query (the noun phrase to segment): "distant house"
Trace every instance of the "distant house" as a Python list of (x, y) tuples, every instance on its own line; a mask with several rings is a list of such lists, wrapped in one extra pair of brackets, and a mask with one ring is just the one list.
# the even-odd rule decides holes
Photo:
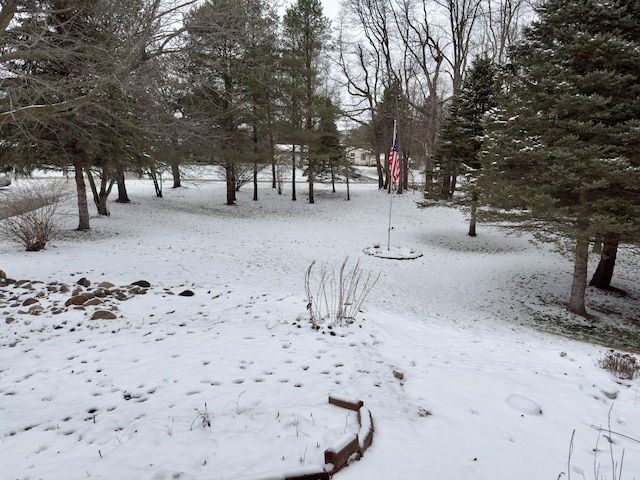
[[(350, 164), (354, 166), (376, 166), (376, 161), (374, 153), (366, 149), (358, 147), (348, 147), (346, 154)], [(276, 158), (280, 164), (291, 162), (292, 152), (292, 145), (286, 144), (276, 144)], [(306, 153), (300, 151), (300, 146), (297, 146), (295, 154), (296, 158), (296, 163), (300, 165), (303, 159), (306, 158)]]
[(347, 156), (351, 164), (357, 166), (376, 166), (376, 161), (375, 154), (372, 152), (362, 148), (356, 147), (354, 148), (349, 148), (347, 151)]

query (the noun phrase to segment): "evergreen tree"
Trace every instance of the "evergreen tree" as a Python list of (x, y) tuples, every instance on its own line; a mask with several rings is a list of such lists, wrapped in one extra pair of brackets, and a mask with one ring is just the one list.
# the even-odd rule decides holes
[(443, 124), (434, 161), (441, 172), (445, 172), (442, 183), (441, 197), (451, 200), (455, 191), (457, 177), (462, 174), (465, 178), (464, 187), (470, 198), (471, 212), (469, 236), (476, 236), (476, 218), (478, 195), (474, 180), (478, 174), (481, 166), (478, 154), (482, 146), (485, 127), (484, 118), (487, 113), (496, 106), (500, 90), (497, 68), (487, 57), (476, 57), (463, 82), (458, 96), (454, 98), (448, 110), (448, 115)]
[(286, 89), (291, 101), (292, 136), (301, 147), (301, 152), (306, 156), (309, 187), (309, 203), (314, 203), (314, 185), (318, 138), (316, 133), (318, 120), (323, 106), (323, 97), (317, 93), (322, 81), (321, 73), (318, 68), (320, 57), (327, 47), (330, 22), (323, 14), (321, 0), (298, 0), (285, 11), (283, 39), (283, 62), (287, 78)]
[(338, 114), (338, 110), (333, 104), (330, 99), (325, 99), (325, 108), (320, 112), (319, 137), (317, 155), (317, 177), (324, 181), (329, 180), (332, 185), (332, 190), (335, 194), (335, 184), (336, 176), (346, 172), (347, 177), (349, 169), (345, 159), (344, 150), (340, 143), (339, 133), (336, 122)]
[[(92, 166), (98, 164), (106, 171), (115, 163), (127, 163), (139, 157), (142, 133), (139, 128), (136, 101), (126, 91), (125, 82), (112, 77), (119, 68), (118, 57), (128, 50), (133, 28), (138, 28), (131, 19), (141, 5), (140, 1), (115, 0), (109, 3), (92, 0), (77, 2), (66, 0), (38, 1), (14, 19), (2, 39), (2, 50), (14, 52), (3, 64), (8, 77), (3, 84), (3, 97), (19, 107), (20, 116), (4, 122), (0, 129), (13, 166), (26, 171), (36, 167), (51, 167), (74, 170), (78, 196), (79, 230), (90, 229), (84, 175)], [(106, 183), (104, 190), (93, 193), (100, 214), (106, 213)]]
[(495, 206), (522, 206), (540, 226), (538, 233), (546, 232), (574, 241), (574, 274), (568, 310), (586, 317), (585, 297), (589, 241), (614, 233), (627, 240), (637, 241), (640, 229), (640, 55), (640, 4), (635, 0), (600, 1), (596, 0), (548, 0), (537, 9), (539, 18), (525, 33), (524, 39), (512, 51), (513, 70), (508, 101), (493, 124), (492, 139), (484, 157), (487, 170), (483, 183)]
[(267, 5), (263, 0), (207, 0), (190, 13), (186, 21), (188, 33), (187, 60), (185, 70), (191, 84), (188, 105), (184, 112), (194, 124), (204, 128), (199, 139), (201, 154), (212, 158), (211, 151), (217, 152), (213, 162), (224, 166), (227, 187), (226, 204), (233, 205), (236, 198), (236, 163), (255, 163), (259, 145), (261, 124), (267, 122), (265, 113), (268, 109), (268, 66), (273, 64), (274, 34), (274, 23)]
[(401, 152), (404, 144), (402, 136), (405, 130), (404, 126), (404, 122), (407, 117), (406, 106), (406, 102), (403, 94), (401, 82), (397, 80), (392, 82), (384, 89), (381, 101), (377, 105), (375, 117), (375, 122), (372, 126), (376, 140), (376, 143), (387, 146), (385, 153), (387, 155), (384, 167), (385, 179), (384, 188), (391, 191), (391, 185), (388, 160), (388, 156), (392, 145), (394, 128), (394, 122), (396, 122)]

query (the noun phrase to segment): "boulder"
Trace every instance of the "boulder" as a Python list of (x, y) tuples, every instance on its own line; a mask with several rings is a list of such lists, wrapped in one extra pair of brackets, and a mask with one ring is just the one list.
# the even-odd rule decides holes
[(88, 296), (84, 295), (75, 295), (71, 297), (65, 302), (65, 306), (78, 305), (82, 305), (90, 299)]
[(103, 319), (108, 320), (113, 320), (117, 318), (117, 317), (114, 312), (103, 310), (98, 310), (93, 313), (93, 314), (91, 318), (93, 320)]
[(83, 306), (94, 306), (99, 305), (103, 303), (99, 298), (92, 298), (84, 303)]

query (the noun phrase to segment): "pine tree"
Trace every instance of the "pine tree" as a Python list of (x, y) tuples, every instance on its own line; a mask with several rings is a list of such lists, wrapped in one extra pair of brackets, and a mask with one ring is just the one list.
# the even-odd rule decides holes
[(327, 47), (330, 22), (323, 14), (321, 0), (298, 0), (286, 10), (283, 22), (284, 26), (283, 41), (283, 58), (288, 84), (285, 88), (291, 99), (291, 119), (293, 133), (306, 157), (309, 187), (309, 203), (314, 203), (314, 183), (317, 148), (316, 122), (323, 107), (323, 98), (317, 93), (322, 80), (318, 66), (321, 55)]
[(331, 183), (333, 192), (335, 193), (335, 185), (336, 175), (340, 175), (345, 170), (348, 178), (349, 166), (346, 162), (343, 148), (340, 144), (339, 134), (336, 122), (337, 122), (338, 110), (328, 97), (325, 101), (325, 107), (320, 113), (320, 119), (318, 132), (319, 136), (317, 155), (316, 173), (319, 179), (325, 181), (328, 179)]
[[(79, 230), (89, 230), (89, 216), (83, 172), (88, 172), (96, 164), (105, 172), (113, 170), (115, 164), (132, 164), (141, 157), (143, 145), (137, 102), (127, 91), (126, 80), (114, 78), (114, 72), (120, 68), (119, 61), (127, 50), (133, 29), (139, 28), (132, 19), (142, 4), (140, 0), (130, 1), (119, 0), (108, 4), (94, 0), (79, 2), (68, 0), (50, 0), (38, 2), (14, 19), (3, 38), (2, 48), (14, 52), (3, 65), (7, 73), (1, 96), (20, 108), (21, 116), (3, 122), (0, 133), (5, 139), (12, 165), (26, 171), (38, 167), (50, 167), (74, 170), (78, 195)], [(105, 178), (101, 191), (93, 190), (99, 214), (107, 214), (106, 198), (109, 179)]]
[[(194, 125), (199, 125), (203, 130), (199, 139), (201, 152), (210, 157), (214, 149), (217, 157), (212, 160), (224, 167), (226, 182), (226, 204), (231, 205), (235, 204), (237, 185), (236, 164), (251, 164), (255, 172), (263, 126), (267, 121), (266, 116), (268, 97), (268, 72), (272, 62), (274, 45), (273, 36), (275, 29), (267, 3), (262, 0), (206, 0), (187, 16), (188, 42), (187, 51), (186, 74), (191, 83), (188, 104), (185, 112)], [(254, 199), (257, 194), (254, 181)]]
[(448, 115), (443, 124), (435, 157), (435, 162), (450, 180), (443, 185), (441, 196), (452, 200), (455, 189), (455, 180), (460, 174), (465, 177), (465, 191), (470, 195), (471, 213), (469, 236), (476, 236), (476, 218), (478, 195), (474, 180), (478, 174), (481, 166), (478, 154), (482, 146), (485, 128), (484, 117), (497, 103), (500, 89), (497, 68), (489, 58), (476, 57), (463, 82), (458, 96), (454, 98), (449, 108)]
[(484, 156), (487, 173), (482, 181), (495, 206), (523, 206), (544, 232), (574, 241), (574, 274), (568, 310), (587, 317), (585, 298), (589, 242), (595, 238), (612, 234), (637, 242), (640, 231), (640, 45), (640, 4), (635, 0), (600, 1), (596, 0), (549, 0), (537, 9), (539, 18), (525, 33), (524, 40), (512, 50), (512, 77), (507, 102), (494, 123), (492, 138)]

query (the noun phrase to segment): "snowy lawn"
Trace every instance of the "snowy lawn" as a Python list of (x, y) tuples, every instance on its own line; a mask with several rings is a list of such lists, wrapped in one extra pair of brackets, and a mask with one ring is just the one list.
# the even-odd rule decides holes
[[(288, 187), (282, 197), (263, 183), (259, 202), (252, 202), (250, 185), (244, 187), (234, 208), (223, 205), (224, 183), (187, 181), (184, 188), (165, 191), (165, 198), (155, 198), (150, 182), (130, 181), (131, 205), (110, 203), (111, 217), (91, 219), (91, 232), (73, 232), (77, 222), (71, 201), (60, 233), (43, 252), (28, 253), (6, 243), (0, 244), (0, 268), (19, 283), (0, 288), (0, 478), (14, 480), (134, 479), (139, 480), (265, 478), (267, 473), (324, 463), (323, 451), (345, 433), (357, 431), (356, 414), (327, 403), (330, 394), (362, 400), (373, 416), (376, 435), (363, 458), (335, 475), (340, 479), (550, 480), (560, 478), (640, 479), (640, 380), (620, 381), (598, 365), (608, 348), (543, 333), (531, 326), (542, 319), (567, 318), (562, 305), (568, 296), (572, 265), (566, 258), (498, 229), (480, 226), (477, 239), (466, 236), (466, 223), (459, 211), (440, 207), (417, 209), (418, 192), (394, 198), (392, 244), (395, 251), (422, 254), (417, 259), (397, 261), (368, 254), (364, 250), (386, 248), (389, 197), (372, 185), (352, 185), (351, 201), (320, 186), (313, 206), (306, 202), (305, 185), (299, 185), (299, 201), (291, 202)], [(306, 309), (304, 274), (311, 261), (337, 270), (345, 257), (380, 277), (354, 324), (311, 330)], [(634, 316), (637, 323), (640, 286), (637, 258), (623, 250), (615, 276), (616, 285), (630, 292), (623, 300), (589, 290), (589, 304), (603, 323)], [(89, 304), (64, 306), (73, 295), (99, 293)], [(114, 312), (115, 319), (91, 319), (96, 311)], [(150, 287), (130, 285), (143, 279)], [(85, 277), (89, 287), (76, 284)]]

